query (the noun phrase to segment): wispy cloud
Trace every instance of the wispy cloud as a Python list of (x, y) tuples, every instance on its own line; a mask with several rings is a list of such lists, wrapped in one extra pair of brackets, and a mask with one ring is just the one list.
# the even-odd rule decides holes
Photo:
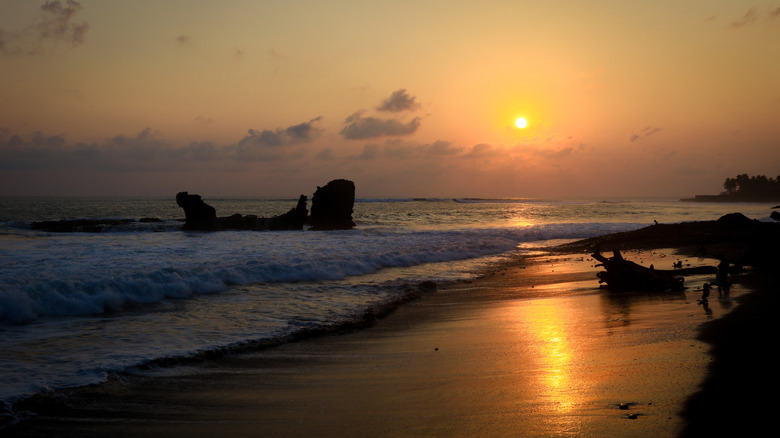
[(738, 19), (731, 22), (731, 27), (736, 29), (757, 24), (762, 21), (766, 22), (769, 21), (773, 21), (780, 16), (780, 7), (763, 11), (755, 7), (752, 7), (742, 16)]
[(753, 24), (757, 22), (759, 17), (756, 7), (752, 7), (741, 17), (737, 20), (733, 21), (731, 24), (733, 28), (737, 28)]
[(629, 138), (629, 141), (633, 143), (634, 142), (644, 139), (653, 135), (663, 130), (661, 129), (663, 128), (648, 126), (641, 130), (637, 133), (633, 133)]
[(56, 43), (63, 43), (74, 47), (83, 43), (89, 26), (85, 20), (77, 21), (76, 16), (82, 8), (81, 4), (75, 0), (55, 1), (46, 1), (39, 9), (39, 16), (35, 21), (22, 30), (9, 32), (0, 29), (0, 53), (11, 54), (36, 54), (44, 52), (48, 48), (47, 44)]

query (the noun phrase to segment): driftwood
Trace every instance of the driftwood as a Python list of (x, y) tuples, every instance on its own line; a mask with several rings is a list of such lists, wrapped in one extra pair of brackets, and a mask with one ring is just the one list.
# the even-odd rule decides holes
[(663, 291), (683, 291), (684, 275), (717, 273), (717, 267), (704, 267), (670, 270), (660, 270), (645, 267), (631, 261), (625, 260), (618, 250), (613, 250), (613, 257), (608, 258), (597, 252), (591, 256), (601, 263), (596, 266), (603, 266), (606, 270), (596, 273), (600, 283), (605, 283), (609, 289), (616, 290)]

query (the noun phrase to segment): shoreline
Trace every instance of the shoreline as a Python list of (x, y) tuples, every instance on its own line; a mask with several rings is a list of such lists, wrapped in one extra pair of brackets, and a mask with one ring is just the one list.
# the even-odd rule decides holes
[[(675, 413), (702, 378), (706, 360), (703, 344), (692, 348), (693, 338), (661, 343), (664, 347), (654, 352), (633, 344), (630, 333), (611, 354), (586, 349), (585, 359), (572, 362), (525, 364), (510, 365), (514, 352), (529, 361), (546, 348), (561, 347), (537, 339), (539, 352), (523, 357), (533, 326), (520, 340), (509, 336), (520, 321), (506, 321), (516, 312), (528, 312), (540, 303), (568, 309), (570, 319), (580, 318), (581, 307), (600, 313), (606, 305), (613, 317), (594, 325), (606, 344), (590, 347), (599, 350), (611, 344), (637, 314), (630, 313), (649, 306), (670, 306), (682, 322), (704, 315), (695, 300), (619, 297), (614, 300), (598, 289), (592, 260), (581, 254), (553, 254), (522, 258), (523, 262), (505, 265), (471, 283), (459, 283), (406, 304), (368, 328), (310, 338), (252, 352), (161, 370), (150, 375), (119, 375), (102, 384), (56, 392), (21, 402), (17, 408), (37, 411), (37, 415), (5, 431), (11, 436), (130, 436), (142, 433), (154, 436), (208, 436), (228, 430), (235, 435), (319, 436), (475, 435), (506, 436), (511, 435), (560, 436), (561, 428), (585, 427), (595, 435), (629, 433), (634, 436), (669, 436), (681, 427)], [(605, 395), (581, 388), (571, 393), (579, 384), (577, 375), (553, 371), (559, 366), (579, 370), (591, 384), (606, 385)], [(644, 378), (662, 388), (633, 389), (636, 360), (652, 365)], [(664, 314), (647, 314), (645, 324), (660, 330)], [(672, 388), (659, 376), (684, 370)], [(570, 342), (584, 344), (589, 337), (572, 332)], [(522, 396), (526, 384), (539, 394)], [(631, 412), (641, 416), (635, 422), (626, 419)], [(540, 402), (518, 403), (524, 396)], [(600, 367), (589, 366), (589, 361), (599, 361)], [(568, 323), (565, 318), (557, 323), (564, 328)], [(684, 355), (668, 356), (672, 350)], [(619, 409), (621, 402), (630, 410)]]
[[(239, 437), (265, 433), (277, 436), (453, 435), (610, 436), (693, 436), (725, 430), (742, 433), (767, 427), (770, 416), (763, 409), (776, 380), (771, 369), (770, 313), (775, 303), (778, 227), (729, 215), (718, 221), (671, 226), (661, 225), (561, 245), (542, 255), (520, 257), (519, 262), (503, 264), (473, 282), (458, 283), (394, 309), (389, 316), (377, 314), (369, 327), (317, 336), (275, 346), (176, 366), (116, 375), (102, 384), (56, 391), (22, 400), (13, 406), (16, 412), (29, 418), (3, 430), (4, 436), (136, 436), (140, 433), (155, 436), (211, 436), (228, 431)], [(737, 311), (728, 296), (703, 307), (696, 303), (696, 288), (711, 278), (695, 277), (684, 294), (614, 294), (598, 288), (591, 251), (625, 250), (626, 259), (663, 266), (675, 257), (729, 258), (733, 264), (753, 267), (736, 281)]]
[(701, 328), (698, 339), (708, 344), (712, 361), (707, 371), (707, 376), (698, 389), (686, 402), (681, 415), (686, 421), (686, 426), (679, 437), (692, 437), (734, 434), (741, 436), (762, 436), (774, 425), (775, 419), (771, 412), (776, 396), (774, 390), (778, 385), (775, 358), (776, 354), (773, 334), (776, 329), (774, 318), (778, 303), (777, 277), (773, 278), (764, 271), (746, 276), (744, 280), (752, 292), (737, 298), (738, 306), (723, 317), (706, 323)]

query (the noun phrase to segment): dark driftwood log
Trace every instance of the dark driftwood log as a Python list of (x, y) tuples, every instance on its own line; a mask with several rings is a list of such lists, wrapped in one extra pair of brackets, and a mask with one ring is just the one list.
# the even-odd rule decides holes
[(683, 275), (710, 273), (716, 273), (718, 268), (712, 267), (691, 268), (673, 271), (652, 269), (624, 259), (618, 250), (614, 250), (612, 258), (608, 258), (597, 252), (591, 256), (602, 264), (596, 266), (603, 266), (606, 270), (598, 273), (599, 283), (605, 283), (609, 289), (618, 290), (663, 291), (682, 291), (684, 280)]

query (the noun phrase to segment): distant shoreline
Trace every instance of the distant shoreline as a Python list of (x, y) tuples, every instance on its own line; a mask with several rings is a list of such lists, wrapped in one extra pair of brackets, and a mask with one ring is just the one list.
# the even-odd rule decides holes
[(770, 203), (780, 203), (780, 195), (768, 194), (748, 194), (744, 195), (736, 194), (721, 194), (717, 195), (696, 195), (692, 198), (681, 198), (680, 201), (685, 202), (710, 202), (733, 203), (747, 202)]

